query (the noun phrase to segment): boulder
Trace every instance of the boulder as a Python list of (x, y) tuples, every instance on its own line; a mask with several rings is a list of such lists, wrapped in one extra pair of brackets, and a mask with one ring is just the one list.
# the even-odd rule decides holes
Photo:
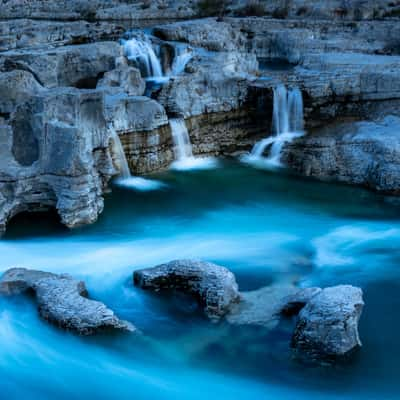
[(7, 270), (0, 281), (0, 295), (12, 295), (21, 294), (30, 290), (34, 292), (37, 301), (39, 313), (42, 318), (64, 329), (75, 332), (82, 335), (90, 335), (102, 331), (113, 329), (133, 332), (137, 329), (131, 324), (116, 317), (113, 311), (109, 309), (101, 302), (88, 299), (85, 285), (82, 281), (78, 281), (67, 275), (58, 275), (41, 271), (29, 270), (21, 268)]
[(311, 359), (333, 359), (345, 356), (361, 346), (358, 329), (359, 320), (364, 306), (362, 289), (347, 285), (341, 285), (324, 289), (311, 298), (300, 312), (292, 340), (292, 345), (297, 355)]
[(212, 320), (217, 320), (224, 316), (239, 299), (239, 293), (234, 274), (224, 267), (212, 263), (194, 260), (177, 260), (151, 268), (134, 271), (134, 284), (144, 289), (156, 291), (165, 290), (171, 290), (183, 292), (194, 296), (204, 310), (205, 314)]

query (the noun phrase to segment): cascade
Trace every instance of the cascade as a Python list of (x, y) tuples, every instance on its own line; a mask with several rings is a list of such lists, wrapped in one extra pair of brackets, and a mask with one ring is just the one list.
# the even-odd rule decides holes
[(214, 168), (217, 164), (216, 159), (209, 157), (205, 158), (201, 157), (194, 157), (191, 143), (187, 127), (184, 119), (180, 118), (171, 118), (169, 122), (170, 124), (174, 148), (175, 161), (172, 165), (173, 169), (181, 170), (200, 169), (205, 169)]
[[(297, 87), (289, 90), (283, 85), (278, 85), (273, 92), (273, 117), (272, 126), (274, 135), (264, 139), (256, 143), (249, 158), (252, 161), (256, 161), (261, 160), (266, 162), (271, 165), (279, 166), (282, 149), (285, 143), (291, 142), (295, 138), (303, 135), (304, 126), (303, 103), (301, 91)], [(269, 149), (269, 157), (263, 157), (264, 153)]]
[(125, 56), (130, 60), (132, 60), (136, 62), (142, 73), (145, 78), (159, 78), (163, 77), (163, 74), (161, 64), (151, 44), (145, 40), (141, 40), (134, 38), (122, 41)]
[(175, 160), (180, 161), (184, 161), (193, 158), (192, 146), (191, 144), (189, 135), (184, 119), (169, 119), (174, 147)]
[(186, 46), (184, 47), (180, 46), (176, 46), (175, 50), (176, 54), (172, 64), (171, 71), (172, 75), (175, 76), (180, 74), (184, 72), (186, 64), (190, 61), (193, 56), (192, 51)]
[(130, 178), (131, 174), (127, 159), (126, 158), (121, 141), (117, 133), (113, 127), (110, 127), (110, 130), (112, 138), (114, 143), (116, 154), (117, 155), (120, 168), (120, 174), (121, 178), (126, 179)]
[(140, 177), (132, 176), (130, 170), (128, 162), (126, 158), (122, 144), (120, 138), (115, 130), (111, 125), (110, 130), (119, 164), (120, 170), (120, 177), (116, 181), (117, 185), (135, 189), (141, 191), (145, 191), (156, 190), (160, 188), (165, 186), (163, 183), (156, 180), (151, 180)]

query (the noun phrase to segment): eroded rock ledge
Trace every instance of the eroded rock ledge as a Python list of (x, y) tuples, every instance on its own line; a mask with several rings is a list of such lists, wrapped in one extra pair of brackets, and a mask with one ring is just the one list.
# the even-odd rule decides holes
[(206, 315), (211, 319), (219, 319), (225, 315), (233, 304), (239, 300), (239, 293), (234, 274), (224, 267), (207, 262), (192, 260), (177, 260), (151, 268), (140, 270), (134, 272), (134, 283), (141, 288), (156, 291), (165, 290), (174, 290), (179, 291), (193, 295), (198, 301), (203, 308)]
[(133, 332), (137, 330), (131, 323), (121, 320), (115, 316), (114, 312), (98, 301), (87, 299), (88, 294), (85, 285), (82, 281), (78, 281), (67, 275), (58, 275), (51, 273), (20, 268), (15, 268), (5, 272), (0, 281), (0, 295), (6, 296), (17, 295), (31, 291), (34, 293), (38, 306), (39, 313), (42, 318), (64, 329), (72, 331), (82, 335), (90, 335), (98, 332), (110, 330), (117, 330)]
[(224, 319), (232, 325), (253, 325), (271, 328), (276, 327), (282, 317), (298, 315), (295, 329), (292, 340), (292, 346), (297, 357), (313, 361), (338, 359), (348, 355), (361, 346), (358, 330), (358, 324), (364, 305), (361, 289), (348, 285), (337, 286), (323, 289), (317, 287), (300, 289), (292, 285), (273, 285), (249, 292), (239, 292), (234, 274), (224, 267), (210, 263), (194, 260), (177, 260), (160, 266), (134, 271), (134, 283), (141, 288), (156, 291), (164, 290), (179, 291), (193, 295), (199, 302), (207, 316), (212, 319)]

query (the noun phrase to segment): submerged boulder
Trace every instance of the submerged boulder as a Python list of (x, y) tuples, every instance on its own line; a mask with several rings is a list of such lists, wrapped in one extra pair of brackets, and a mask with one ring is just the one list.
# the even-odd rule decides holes
[(226, 320), (233, 325), (255, 325), (262, 326), (273, 329), (279, 322), (282, 308), (286, 305), (285, 300), (288, 296), (293, 295), (299, 291), (292, 285), (271, 285), (257, 290), (245, 292), (241, 292), (241, 299), (239, 303), (235, 304), (230, 313), (226, 316)]
[(358, 329), (358, 323), (364, 306), (362, 289), (348, 285), (335, 286), (324, 289), (310, 299), (300, 312), (298, 321), (292, 339), (292, 345), (298, 355), (318, 359), (333, 359), (347, 355), (354, 350), (361, 346)]
[(116, 317), (113, 311), (108, 308), (101, 302), (88, 299), (88, 294), (84, 282), (78, 281), (67, 275), (58, 275), (40, 271), (30, 270), (22, 268), (16, 268), (6, 271), (0, 281), (0, 295), (12, 295), (21, 294), (28, 291), (35, 293), (39, 311), (42, 318), (60, 327), (77, 333), (83, 335), (90, 335), (102, 330), (115, 329), (134, 332), (137, 329), (131, 324)]
[(218, 319), (225, 315), (230, 309), (234, 303), (238, 301), (240, 297), (235, 277), (227, 268), (212, 263), (194, 260), (177, 260), (151, 268), (134, 271), (134, 284), (142, 288), (156, 291), (163, 290), (174, 290), (193, 295), (204, 309), (205, 314), (211, 319)]
[(322, 290), (319, 288), (313, 287), (300, 289), (291, 284), (274, 284), (253, 291), (243, 292), (240, 293), (241, 297), (240, 301), (232, 307), (231, 311), (226, 317), (227, 321), (234, 325), (256, 325), (271, 328), (276, 327), (283, 315), (288, 316), (297, 315), (302, 307), (314, 296)]

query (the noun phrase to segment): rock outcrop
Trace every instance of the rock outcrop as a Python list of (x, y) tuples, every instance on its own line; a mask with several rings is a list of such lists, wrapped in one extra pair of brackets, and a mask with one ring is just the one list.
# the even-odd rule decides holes
[(297, 172), (307, 176), (311, 176), (327, 180), (333, 180), (350, 184), (362, 185), (381, 192), (395, 195), (400, 194), (400, 117), (387, 117), (382, 120), (375, 122), (346, 123), (336, 127), (329, 127), (319, 132), (298, 139), (286, 147), (283, 156), (284, 162)]
[(103, 208), (103, 191), (110, 177), (116, 174), (110, 146), (110, 133), (105, 116), (103, 94), (95, 91), (82, 91), (72, 88), (60, 88), (41, 92), (18, 106), (7, 123), (0, 126), (1, 155), (0, 168), (0, 190), (4, 202), (0, 210), (0, 231), (5, 229), (6, 222), (19, 212), (41, 210), (56, 208), (64, 224), (73, 227), (94, 222)]
[(113, 312), (100, 302), (88, 299), (88, 295), (85, 285), (82, 281), (78, 281), (67, 275), (60, 275), (39, 271), (16, 268), (5, 272), (0, 281), (0, 295), (15, 295), (24, 293), (28, 291), (33, 291), (35, 295), (38, 306), (39, 313), (42, 318), (64, 329), (75, 332), (82, 335), (89, 335), (98, 332), (113, 329), (133, 332), (137, 329), (129, 322), (118, 319)]
[(292, 345), (298, 355), (307, 357), (308, 358), (325, 359), (341, 357), (345, 356), (361, 346), (358, 329), (358, 324), (364, 305), (362, 293), (361, 289), (351, 286), (343, 285), (324, 289), (311, 298), (300, 312), (299, 317), (292, 341)]
[(154, 291), (167, 290), (179, 291), (193, 295), (203, 309), (206, 315), (213, 320), (217, 320), (224, 316), (239, 299), (239, 293), (237, 284), (234, 275), (226, 268), (218, 265), (206, 262), (194, 260), (177, 260), (151, 268), (134, 271), (134, 283), (141, 288)]

